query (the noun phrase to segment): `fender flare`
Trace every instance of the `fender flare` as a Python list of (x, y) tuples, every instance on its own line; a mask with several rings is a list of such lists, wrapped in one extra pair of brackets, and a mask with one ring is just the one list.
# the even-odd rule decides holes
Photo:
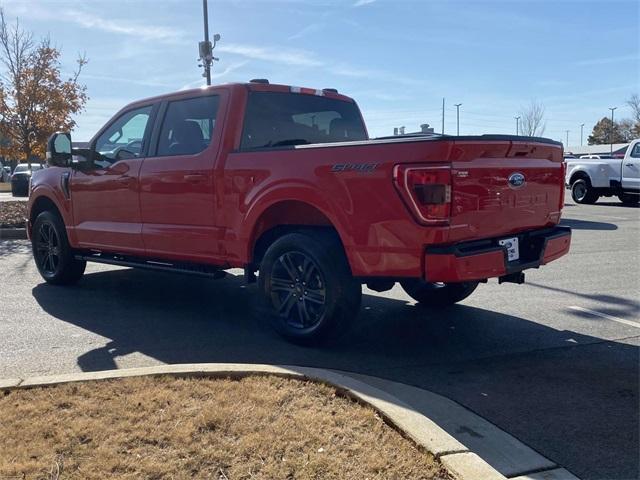
[(66, 229), (69, 240), (72, 245), (75, 244), (75, 234), (73, 228), (73, 216), (71, 208), (71, 202), (63, 197), (60, 192), (43, 183), (36, 186), (30, 194), (28, 205), (28, 228), (31, 229), (34, 220), (33, 215), (34, 206), (38, 204), (39, 200), (45, 198), (54, 205), (61, 216)]
[(321, 213), (336, 231), (344, 247), (351, 238), (349, 231), (345, 226), (349, 224), (344, 214), (335, 214), (341, 210), (333, 208), (329, 200), (319, 193), (316, 186), (300, 182), (288, 182), (279, 184), (277, 188), (273, 188), (260, 192), (253, 197), (241, 224), (240, 237), (246, 248), (244, 259), (250, 259), (256, 241), (259, 221), (268, 210), (280, 203), (287, 202), (296, 202), (307, 205)]

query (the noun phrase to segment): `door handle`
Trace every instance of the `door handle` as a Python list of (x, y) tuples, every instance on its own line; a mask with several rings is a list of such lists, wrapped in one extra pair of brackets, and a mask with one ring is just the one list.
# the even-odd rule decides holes
[(626, 164), (625, 165), (625, 166), (632, 167), (635, 165), (632, 163), (628, 163)]
[(124, 176), (116, 179), (116, 182), (123, 185), (128, 186), (132, 185), (134, 183), (135, 179), (136, 178), (128, 176)]
[(205, 181), (207, 177), (203, 174), (185, 174), (183, 177), (186, 182), (193, 183), (200, 183)]

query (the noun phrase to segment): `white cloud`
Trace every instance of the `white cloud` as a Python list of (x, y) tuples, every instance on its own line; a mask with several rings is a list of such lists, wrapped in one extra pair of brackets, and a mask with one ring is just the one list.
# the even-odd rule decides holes
[(229, 53), (239, 55), (248, 58), (278, 63), (291, 66), (312, 67), (319, 67), (323, 66), (323, 62), (314, 57), (310, 52), (279, 47), (263, 47), (250, 45), (232, 44), (222, 44), (216, 47), (217, 52)]
[(377, 0), (357, 0), (354, 4), (353, 6), (355, 7), (359, 7), (370, 4), (375, 2)]
[(288, 37), (288, 40), (293, 40), (301, 38), (311, 33), (317, 32), (323, 29), (325, 25), (322, 23), (314, 23), (305, 27), (296, 33)]
[(180, 43), (185, 41), (186, 32), (177, 28), (150, 24), (149, 22), (141, 22), (115, 17), (108, 18), (92, 13), (77, 2), (71, 2), (72, 8), (59, 9), (55, 8), (48, 8), (36, 2), (26, 2), (22, 0), (3, 0), (3, 6), (10, 16), (27, 17), (44, 21), (67, 22), (74, 24), (83, 28), (132, 37), (144, 41), (152, 41), (166, 43)]
[(574, 62), (574, 66), (592, 66), (623, 62), (636, 61), (640, 60), (640, 57), (637, 53), (628, 55), (613, 57), (596, 58), (590, 59), (586, 59)]
[(68, 10), (62, 11), (62, 15), (57, 17), (71, 22), (88, 29), (100, 30), (105, 32), (134, 37), (146, 41), (158, 41), (168, 43), (179, 43), (185, 36), (183, 31), (172, 27), (156, 26), (144, 23), (133, 22), (121, 19), (113, 20), (106, 19), (90, 13), (86, 11), (73, 10)]
[(124, 75), (119, 77), (117, 76), (100, 75), (88, 74), (83, 73), (81, 76), (81, 80), (87, 79), (105, 82), (111, 82), (126, 83), (136, 85), (154, 87), (163, 87), (170, 88), (174, 85), (165, 81), (153, 79), (139, 78), (131, 78), (130, 76)]
[[(220, 72), (213, 71), (210, 78), (218, 80), (222, 79), (226, 77), (230, 74), (239, 69), (245, 65), (250, 61), (246, 60), (228, 66)], [(185, 90), (200, 87), (205, 85), (205, 81), (204, 78), (200, 78), (200, 79), (190, 82), (181, 86), (179, 90)]]

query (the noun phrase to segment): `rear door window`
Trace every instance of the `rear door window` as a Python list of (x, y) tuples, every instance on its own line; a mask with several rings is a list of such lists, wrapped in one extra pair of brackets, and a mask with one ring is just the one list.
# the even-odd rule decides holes
[(202, 152), (211, 142), (214, 130), (219, 104), (219, 95), (203, 96), (189, 99), (173, 101), (169, 103), (162, 126), (158, 145), (157, 156), (193, 155)]
[(294, 93), (252, 92), (249, 97), (245, 117), (241, 148), (242, 150), (310, 144), (366, 140), (367, 136), (359, 110), (354, 103), (321, 96)]

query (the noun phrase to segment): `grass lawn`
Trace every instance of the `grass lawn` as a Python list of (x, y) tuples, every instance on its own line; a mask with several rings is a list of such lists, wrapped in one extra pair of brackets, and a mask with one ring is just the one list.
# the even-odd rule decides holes
[(336, 393), (335, 389), (324, 385), (275, 377), (256, 376), (239, 380), (200, 378), (149, 377), (62, 385), (50, 387), (0, 392), (0, 477), (82, 479), (127, 478), (209, 478), (218, 480), (255, 479), (450, 479), (440, 463), (387, 425), (376, 412)]
[(0, 202), (0, 227), (24, 227), (27, 215), (27, 202), (23, 201), (9, 201), (7, 202)]

